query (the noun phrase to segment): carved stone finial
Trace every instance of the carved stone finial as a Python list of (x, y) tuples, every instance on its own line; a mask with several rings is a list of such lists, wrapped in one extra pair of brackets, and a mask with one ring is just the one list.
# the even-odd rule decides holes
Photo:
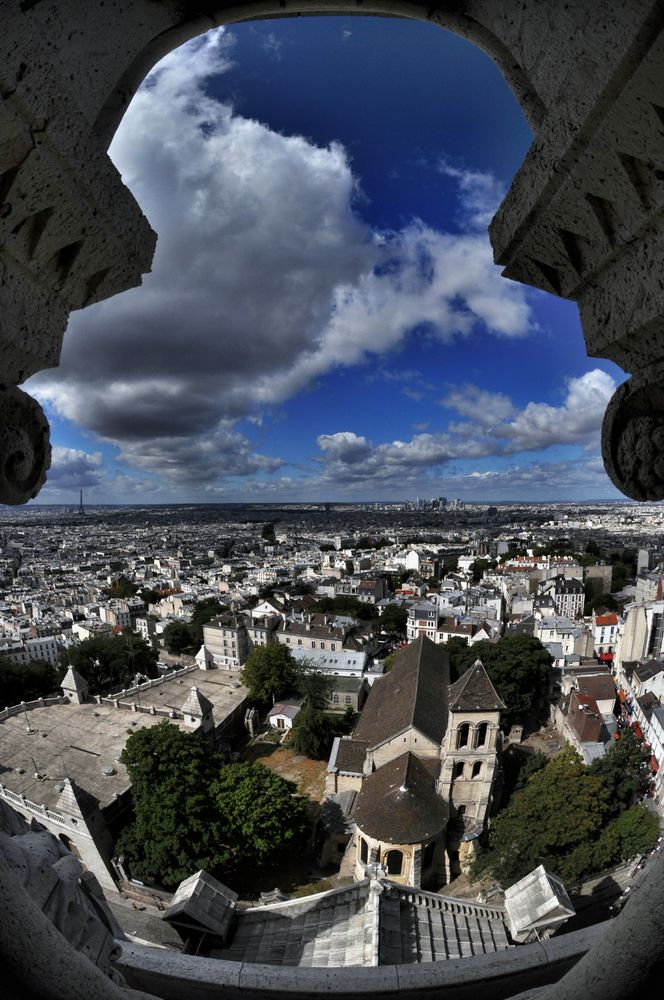
[(658, 501), (664, 499), (664, 361), (648, 369), (647, 373), (636, 375), (619, 387), (609, 403), (602, 426), (602, 454), (607, 474), (620, 491), (637, 501)]
[(39, 403), (18, 387), (0, 385), (0, 502), (7, 504), (23, 504), (38, 494), (46, 479), (46, 473), (51, 463), (51, 452), (48, 422)]

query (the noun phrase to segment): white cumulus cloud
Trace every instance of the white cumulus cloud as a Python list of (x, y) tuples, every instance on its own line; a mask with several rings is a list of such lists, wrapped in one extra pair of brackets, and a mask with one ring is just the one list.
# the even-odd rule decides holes
[[(259, 455), (250, 440), (232, 429), (240, 417), (259, 423), (265, 410), (284, 402), (335, 369), (360, 365), (399, 349), (410, 334), (435, 338), (446, 343), (480, 329), (501, 337), (522, 337), (535, 327), (524, 287), (502, 280), (485, 233), (441, 233), (415, 219), (398, 232), (375, 232), (355, 212), (359, 186), (344, 148), (337, 143), (321, 149), (303, 137), (279, 135), (265, 125), (236, 115), (231, 105), (209, 97), (209, 81), (228, 70), (233, 55), (229, 35), (219, 28), (171, 53), (150, 75), (129, 106), (110, 153), (159, 236), (153, 270), (139, 287), (73, 315), (67, 332), (60, 369), (31, 379), (31, 390), (59, 415), (117, 445), (124, 460), (135, 469), (162, 474), (183, 485), (272, 472), (282, 464), (277, 456)], [(448, 170), (460, 185), (462, 207), (471, 219), (478, 217), (497, 194), (490, 175)], [(416, 446), (422, 452), (445, 452), (423, 438)]]

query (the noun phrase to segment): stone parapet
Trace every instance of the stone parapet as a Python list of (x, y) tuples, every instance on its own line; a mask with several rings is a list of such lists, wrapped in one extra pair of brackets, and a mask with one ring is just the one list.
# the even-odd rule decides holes
[(194, 957), (152, 948), (130, 942), (120, 942), (122, 952), (116, 964), (128, 984), (167, 1000), (185, 1000), (219, 996), (220, 990), (228, 1000), (268, 1000), (287, 997), (293, 1000), (317, 1000), (322, 994), (331, 1000), (378, 996), (383, 1000), (423, 1000), (444, 992), (445, 1000), (492, 1000), (556, 981), (602, 937), (607, 925), (601, 924), (578, 932), (535, 944), (472, 958), (410, 965), (306, 969), (297, 969)]

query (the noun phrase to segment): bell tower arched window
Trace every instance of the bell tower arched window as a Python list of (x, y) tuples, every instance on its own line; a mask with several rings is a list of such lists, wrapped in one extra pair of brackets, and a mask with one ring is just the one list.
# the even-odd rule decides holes
[(464, 747), (469, 745), (470, 731), (470, 723), (462, 723), (457, 730), (457, 741), (456, 745), (457, 749)]

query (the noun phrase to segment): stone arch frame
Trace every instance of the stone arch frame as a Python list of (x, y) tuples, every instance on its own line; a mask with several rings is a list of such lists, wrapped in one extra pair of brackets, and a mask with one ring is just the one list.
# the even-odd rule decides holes
[[(409, 853), (400, 847), (389, 846), (383, 849), (382, 856), (382, 860), (388, 876), (401, 877), (407, 872), (411, 856)], [(395, 861), (398, 854), (400, 861), (399, 871), (390, 871), (390, 857), (392, 856)]]
[(499, 33), (490, 18), (482, 17), (481, 4), (469, 2), (429, 4), (399, 0), (286, 0), (236, 0), (230, 3), (217, 2), (203, 14), (194, 10), (190, 16), (149, 38), (139, 52), (135, 53), (104, 99), (95, 117), (93, 131), (100, 140), (109, 144), (131, 99), (143, 80), (160, 59), (185, 42), (216, 27), (250, 20), (320, 14), (335, 15), (381, 16), (423, 21), (443, 28), (472, 42), (494, 61), (518, 102), (529, 125), (535, 128), (545, 115), (546, 108), (525, 61)]
[(465, 773), (465, 765), (464, 761), (458, 761), (454, 763), (453, 772), (453, 780), (464, 779)]
[[(548, 132), (543, 127), (536, 138), (534, 153), (518, 176), (492, 230), (497, 259), (519, 280), (580, 300), (590, 355), (610, 358), (636, 376), (617, 393), (606, 417), (603, 439), (605, 462), (616, 485), (637, 499), (662, 499), (660, 473), (650, 482), (629, 464), (639, 443), (660, 431), (661, 398), (650, 390), (662, 379), (661, 319), (664, 313), (661, 290), (649, 286), (642, 269), (645, 258), (654, 276), (658, 276), (663, 253), (657, 221), (647, 215), (651, 167), (647, 153), (639, 157), (639, 148), (625, 151), (625, 175), (644, 201), (644, 227), (627, 235), (615, 233), (611, 199), (592, 194), (590, 206), (611, 245), (610, 262), (595, 266), (586, 291), (566, 288), (558, 264), (530, 258), (541, 274), (532, 271), (530, 278), (513, 262), (568, 180), (583, 177), (583, 151), (594, 146), (602, 165), (605, 155), (598, 129), (634, 75), (650, 59), (661, 24), (661, 7), (647, 3), (620, 4), (612, 1), (564, 6), (574, 40), (583, 34), (583, 25), (572, 19), (587, 16), (592, 24), (590, 46), (597, 72), (581, 92), (571, 93), (573, 78)], [(644, 985), (653, 981), (662, 953), (661, 935), (651, 912), (660, 914), (664, 871), (654, 870), (644, 886), (598, 945), (554, 989), (545, 989), (542, 997), (569, 1000), (582, 994), (590, 978), (606, 998), (649, 995)], [(39, 310), (31, 308), (26, 285), (10, 283), (10, 300), (1, 303), (6, 325), (19, 331), (18, 341), (2, 354), (7, 386), (17, 385), (34, 372), (57, 363), (60, 341), (69, 310), (81, 299), (64, 288), (49, 298), (37, 263), (29, 266)], [(149, 263), (152, 237), (130, 199), (111, 178), (105, 197), (107, 210), (117, 214), (125, 228), (131, 259), (122, 275), (110, 276), (107, 260), (88, 278), (89, 302), (106, 297), (129, 286)], [(34, 1), (2, 7), (2, 43), (11, 46), (4, 70), (14, 79), (7, 100), (36, 73), (40, 59), (25, 58), (36, 54), (38, 35), (21, 31), (21, 20), (47, 6)], [(20, 178), (24, 155), (41, 131), (58, 146), (57, 129), (40, 114), (38, 87), (27, 93), (30, 121), (16, 159), (0, 163), (1, 195), (5, 196)], [(532, 17), (533, 2), (511, 3), (491, 3), (500, 18), (524, 36), (543, 34), (554, 55), (558, 47), (555, 5), (539, 4), (549, 17), (548, 23), (519, 24), (518, 7)], [(108, 166), (97, 163), (101, 146), (89, 141), (93, 132), (77, 133), (78, 116), (71, 117), (71, 145), (63, 160), (84, 178), (99, 175), (110, 178)], [(54, 954), (49, 970), (66, 994), (77, 955), (65, 944), (66, 961), (61, 961), (62, 939), (30, 909), (30, 919)], [(5, 894), (15, 928), (23, 928), (30, 901), (17, 881), (16, 891)], [(584, 272), (586, 248), (568, 229), (565, 238), (580, 271)], [(64, 285), (77, 241), (62, 244), (55, 255), (70, 250), (59, 263)], [(121, 992), (100, 977), (85, 991), (116, 998)], [(0, 497), (6, 502), (24, 502), (19, 484), (13, 496), (6, 478), (0, 485)], [(454, 4), (454, 17), (467, 18), (469, 8), (483, 9), (479, 2)], [(82, 55), (87, 57), (85, 31), (79, 30), (77, 40)], [(620, 21), (620, 9), (628, 11), (634, 25)], [(613, 26), (617, 37), (607, 45), (607, 24)], [(89, 978), (89, 963), (84, 962), (75, 971)], [(69, 8), (63, 14), (65, 33), (76, 26), (67, 21)], [(38, 477), (31, 480), (30, 489), (39, 491)], [(655, 459), (662, 446), (653, 440)], [(624, 274), (631, 270), (632, 284), (626, 283)], [(17, 394), (17, 409), (26, 405)], [(48, 456), (38, 459), (47, 468)], [(628, 128), (635, 123), (624, 115)], [(544, 102), (555, 109), (555, 99)], [(39, 321), (38, 310), (48, 315)]]
[[(7, 244), (0, 307), (5, 322), (0, 334), (0, 502), (23, 503), (40, 492), (50, 461), (47, 422), (40, 407), (16, 386), (34, 373), (57, 364), (69, 312), (140, 284), (154, 253), (155, 237), (105, 152), (134, 91), (160, 57), (183, 42), (217, 26), (258, 18), (338, 13), (403, 17), (439, 25), (473, 43), (495, 61), (535, 134), (533, 145), (489, 228), (496, 262), (504, 266), (505, 276), (578, 302), (589, 355), (613, 360), (635, 376), (618, 389), (607, 409), (601, 437), (605, 468), (617, 487), (635, 499), (664, 500), (664, 291), (657, 279), (664, 253), (661, 127), (664, 120), (664, 97), (656, 88), (662, 77), (664, 10), (652, 0), (589, 0), (583, 5), (544, 4), (539, 0), (434, 0), (429, 5), (405, 0), (234, 0), (223, 2), (148, 0), (108, 4), (101, 0), (73, 0), (58, 6), (27, 0), (0, 10), (0, 59), (10, 122), (9, 143), (0, 120), (0, 242)], [(47, 203), (33, 196), (35, 190), (47, 193)]]
[(483, 761), (476, 760), (472, 763), (471, 772), (471, 780), (483, 779), (484, 764)]

